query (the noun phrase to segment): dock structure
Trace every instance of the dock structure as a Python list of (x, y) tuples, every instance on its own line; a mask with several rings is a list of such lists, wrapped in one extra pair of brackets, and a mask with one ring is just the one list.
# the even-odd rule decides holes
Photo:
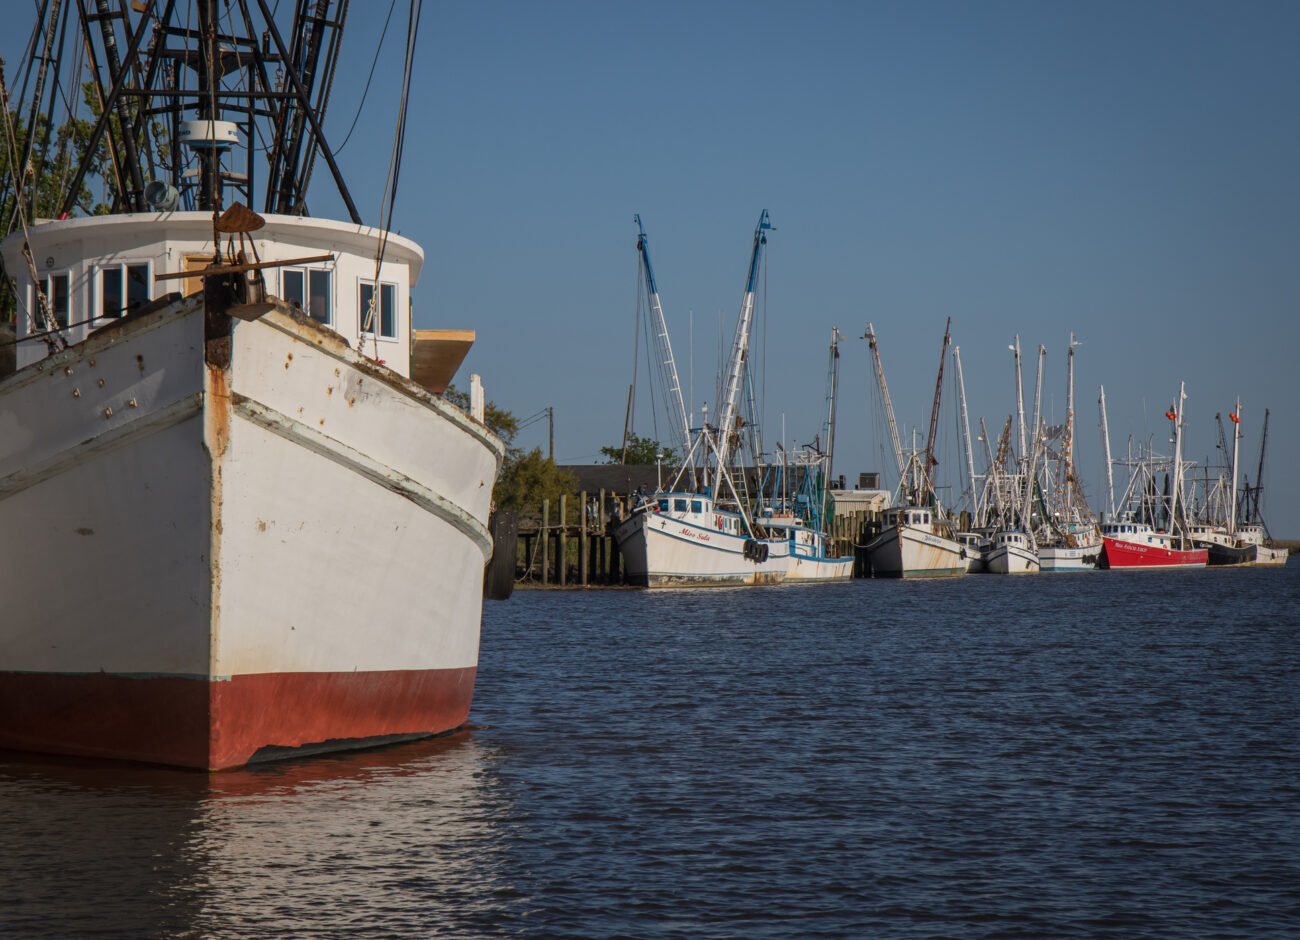
[(596, 495), (581, 490), (574, 505), (563, 495), (555, 507), (547, 499), (541, 504), (537, 525), (520, 527), (517, 533), (516, 580), (523, 586), (562, 587), (579, 588), (622, 585), (623, 575), (617, 544), (612, 534), (615, 520), (624, 516), (634, 497), (630, 494), (620, 497), (601, 489)]

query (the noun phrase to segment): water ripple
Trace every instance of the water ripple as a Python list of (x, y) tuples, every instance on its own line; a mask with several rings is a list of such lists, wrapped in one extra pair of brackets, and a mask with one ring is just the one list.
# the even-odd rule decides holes
[(1300, 567), (1280, 572), (1131, 573), (705, 592), (528, 593), (487, 607), (473, 729), (449, 739), (203, 777), (164, 770), (11, 756), (0, 757), (0, 934), (7, 936), (343, 937), (360, 933), (399, 937), (1256, 937), (1300, 934)]

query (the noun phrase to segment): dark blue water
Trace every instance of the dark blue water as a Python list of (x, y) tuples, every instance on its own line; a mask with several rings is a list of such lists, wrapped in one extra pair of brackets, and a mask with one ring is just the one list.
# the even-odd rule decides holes
[(19, 936), (398, 936), (1259, 937), (1300, 935), (1300, 566), (1283, 570), (971, 577), (947, 583), (871, 582), (715, 592), (523, 593), (487, 608), (473, 731), (445, 740), (211, 776), (7, 755), (0, 758), (0, 934)]

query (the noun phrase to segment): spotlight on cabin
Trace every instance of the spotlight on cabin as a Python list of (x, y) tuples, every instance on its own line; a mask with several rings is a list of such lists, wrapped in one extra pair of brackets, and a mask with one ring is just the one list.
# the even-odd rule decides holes
[(149, 206), (160, 212), (169, 212), (176, 209), (179, 199), (179, 194), (176, 188), (164, 181), (155, 180), (147, 184), (144, 191), (144, 197)]

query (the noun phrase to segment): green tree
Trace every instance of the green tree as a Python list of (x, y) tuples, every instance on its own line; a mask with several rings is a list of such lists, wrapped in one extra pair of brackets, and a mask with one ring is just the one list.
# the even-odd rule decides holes
[[(86, 153), (95, 121), (72, 118), (55, 129), (43, 114), (33, 125), (31, 148), (27, 147), (27, 123), (24, 115), (12, 109), (7, 117), (15, 139), (10, 139), (7, 130), (0, 133), (0, 235), (19, 228), (18, 199), (22, 198), (29, 225), (42, 218), (55, 218), (60, 213), (75, 171)], [(12, 321), (16, 312), (16, 302), (10, 277), (0, 258), (0, 321)], [(112, 208), (105, 202), (93, 202), (90, 186), (83, 179), (73, 209), (88, 215), (106, 214)], [(85, 179), (102, 178), (109, 161), (107, 142), (101, 139)], [(28, 158), (17, 167), (15, 160), (20, 160), (26, 150)], [(89, 95), (93, 85), (88, 83), (82, 94)]]
[(539, 447), (526, 452), (512, 447), (508, 452), (494, 494), (497, 508), (515, 510), (522, 520), (537, 521), (543, 500), (550, 500), (552, 508), (552, 517), (557, 518), (559, 500), (562, 495), (575, 496), (576, 481), (572, 474), (557, 465), (554, 460), (543, 455)]
[(625, 461), (624, 456), (624, 449), (621, 445), (617, 446), (601, 447), (600, 451), (606, 458), (606, 464), (639, 464), (654, 465), (658, 454), (662, 453), (662, 461), (667, 465), (673, 465), (678, 458), (673, 448), (664, 447), (656, 440), (631, 434), (628, 439)]

